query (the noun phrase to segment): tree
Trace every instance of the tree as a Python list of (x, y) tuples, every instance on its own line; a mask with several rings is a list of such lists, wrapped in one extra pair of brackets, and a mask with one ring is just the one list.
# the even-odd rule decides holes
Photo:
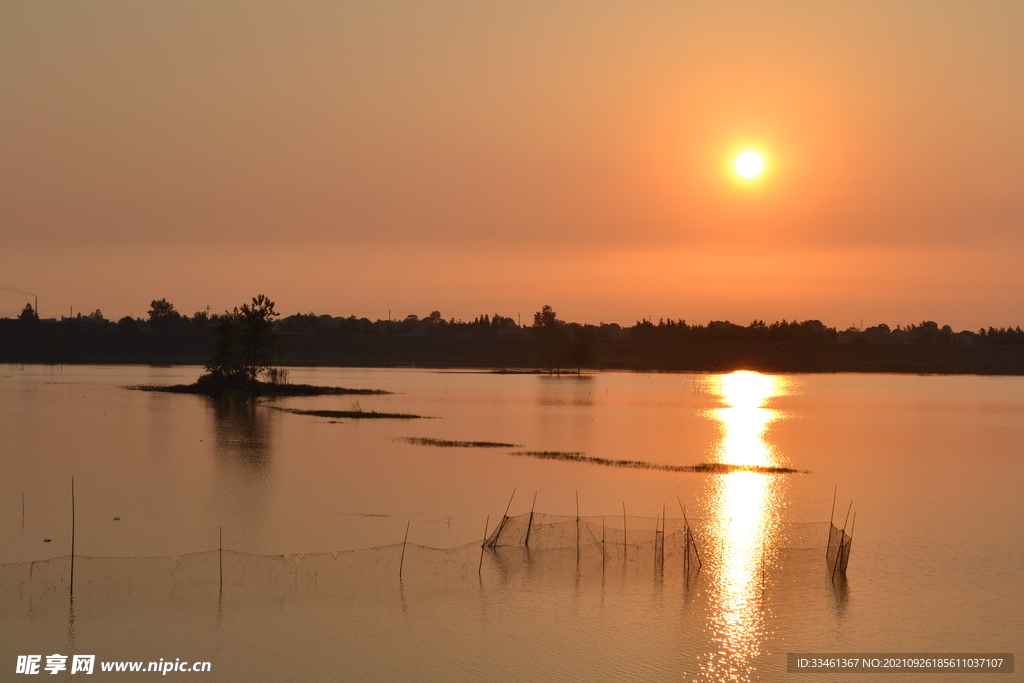
[(25, 323), (35, 323), (39, 321), (38, 313), (34, 309), (31, 303), (28, 303), (21, 312), (18, 317), (19, 320)]
[(567, 356), (570, 362), (577, 367), (577, 376), (581, 374), (582, 365), (587, 364), (593, 355), (594, 336), (591, 328), (583, 325), (578, 325), (575, 328), (573, 337), (569, 344)]
[(127, 333), (132, 333), (138, 331), (138, 324), (136, 320), (130, 316), (125, 316), (117, 321), (118, 330)]
[(279, 315), (274, 309), (274, 302), (261, 294), (252, 299), (252, 303), (214, 317), (212, 324), (216, 338), (214, 355), (205, 366), (212, 381), (230, 384), (244, 384), (256, 381), (259, 375), (268, 370), (276, 350), (275, 341), (274, 318)]
[(151, 301), (151, 309), (148, 311), (149, 321), (153, 329), (158, 332), (168, 332), (179, 331), (184, 327), (185, 319), (179, 312), (175, 310), (174, 306), (165, 299)]
[(206, 332), (209, 322), (209, 314), (205, 311), (198, 311), (193, 314), (190, 323), (193, 331), (200, 332)]
[(558, 320), (556, 312), (548, 305), (544, 305), (540, 311), (534, 314), (533, 333), (541, 347), (542, 353), (546, 356), (549, 366), (549, 373), (553, 372), (563, 353), (563, 345), (565, 334), (563, 321)]

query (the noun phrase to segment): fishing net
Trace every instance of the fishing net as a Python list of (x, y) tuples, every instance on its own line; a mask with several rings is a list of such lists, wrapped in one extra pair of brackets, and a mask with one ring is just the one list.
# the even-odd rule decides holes
[[(506, 583), (564, 579), (578, 583), (612, 577), (675, 576), (692, 580), (724, 557), (723, 542), (708, 519), (629, 516), (561, 516), (530, 513), (504, 518), (483, 541), (445, 549), (405, 543), (348, 551), (286, 555), (253, 554), (227, 550), (213, 550), (170, 557), (61, 557), (31, 562), (0, 564), (0, 606), (66, 593), (73, 586), (76, 595), (142, 595), (153, 590), (181, 596), (197, 595), (266, 596), (370, 594), (393, 591), (396, 581), (408, 590), (440, 590), (496, 577)], [(777, 523), (759, 551), (768, 571), (784, 571), (787, 558), (826, 558), (826, 572), (830, 578), (845, 576), (852, 538), (829, 522), (815, 523)]]
[(827, 562), (829, 575), (834, 580), (841, 577), (845, 577), (849, 560), (852, 538), (844, 529), (840, 529), (830, 522), (827, 552)]

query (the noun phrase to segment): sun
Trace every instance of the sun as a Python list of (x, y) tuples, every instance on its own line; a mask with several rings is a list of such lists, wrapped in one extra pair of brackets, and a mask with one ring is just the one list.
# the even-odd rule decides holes
[(759, 176), (762, 172), (764, 168), (764, 160), (762, 156), (756, 152), (752, 151), (744, 151), (736, 157), (734, 164), (734, 169), (739, 176), (745, 179), (753, 179)]

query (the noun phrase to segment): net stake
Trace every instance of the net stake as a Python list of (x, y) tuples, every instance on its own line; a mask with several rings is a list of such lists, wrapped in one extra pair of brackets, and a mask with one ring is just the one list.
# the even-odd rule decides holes
[(533, 500), (533, 504), (531, 506), (530, 516), (528, 522), (528, 526), (524, 542), (524, 546), (528, 548), (529, 546), (529, 540), (532, 528), (532, 522), (534, 517), (534, 513), (535, 505), (537, 497), (537, 492), (535, 492), (535, 496)]
[(580, 528), (579, 505), (578, 489), (575, 494), (576, 496), (576, 555), (577, 565), (579, 564), (580, 556)]
[(407, 527), (405, 532), (405, 536), (403, 542), (402, 551), (400, 559), (399, 578), (401, 583), (402, 579), (402, 575), (404, 563), (404, 556), (406, 548), (410, 525), (411, 525), (411, 519), (407, 521)]
[(486, 545), (487, 533), (489, 526), (489, 514), (485, 521), (485, 529), (482, 543), (481, 544), (481, 550), (479, 563), (478, 568), (478, 574), (482, 573), (482, 563), (485, 545)]
[[(831, 511), (830, 512), (830, 538), (831, 536), (831, 528), (834, 524), (834, 512), (836, 500), (838, 486), (835, 485)], [(826, 547), (826, 558), (828, 554), (828, 544)]]
[(624, 502), (622, 503), (623, 509), (623, 519), (624, 523), (623, 534), (623, 540), (624, 560), (627, 552), (626, 529), (626, 510)]
[(836, 571), (837, 570), (841, 560), (842, 551), (845, 534), (846, 525), (849, 520), (850, 511), (852, 510), (852, 500), (848, 507), (848, 510), (844, 526), (839, 536), (836, 558), (833, 568), (832, 576), (832, 580), (834, 583)]
[(501, 534), (508, 519), (508, 513), (517, 488), (514, 488), (502, 519), (497, 528), (495, 534), (495, 538), (490, 545), (492, 548), (497, 546)]
[(605, 517), (602, 515), (602, 577), (604, 576), (605, 568), (605, 534), (606, 530), (605, 523)]
[(72, 513), (72, 524), (71, 547), (70, 570), (70, 595), (73, 600), (74, 570), (75, 544), (75, 506), (74, 483), (73, 475), (71, 478), (71, 491)]

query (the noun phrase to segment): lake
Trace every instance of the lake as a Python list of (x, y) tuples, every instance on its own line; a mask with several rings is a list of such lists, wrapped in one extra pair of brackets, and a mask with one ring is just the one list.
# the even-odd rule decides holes
[[(829, 674), (787, 674), (787, 653), (1013, 653), (1024, 645), (1024, 495), (1024, 378), (866, 374), (814, 375), (598, 373), (580, 377), (409, 369), (290, 368), (291, 382), (387, 390), (388, 395), (303, 397), (244, 403), (126, 389), (127, 385), (191, 383), (202, 368), (123, 366), (5, 366), (0, 371), (0, 664), (11, 674), (20, 655), (95, 654), (98, 679), (127, 677), (99, 671), (99, 661), (210, 661), (209, 673), (168, 672), (167, 677), (215, 681), (735, 681), (833, 680)], [(854, 536), (845, 581), (826, 571), (829, 514)], [(480, 551), (485, 532), (492, 534), (508, 508), (508, 535), (527, 528), (537, 535), (527, 548), (517, 541)], [(353, 410), (419, 414), (420, 419), (330, 419), (287, 410)], [(798, 473), (699, 473), (670, 469), (704, 463), (794, 468)], [(702, 562), (698, 572), (683, 564), (683, 508)], [(903, 673), (899, 680), (961, 681), (964, 673)], [(425, 445), (415, 439), (513, 444), (494, 448)], [(74, 477), (74, 601), (69, 600)], [(997, 680), (1024, 680), (1015, 672)]]

